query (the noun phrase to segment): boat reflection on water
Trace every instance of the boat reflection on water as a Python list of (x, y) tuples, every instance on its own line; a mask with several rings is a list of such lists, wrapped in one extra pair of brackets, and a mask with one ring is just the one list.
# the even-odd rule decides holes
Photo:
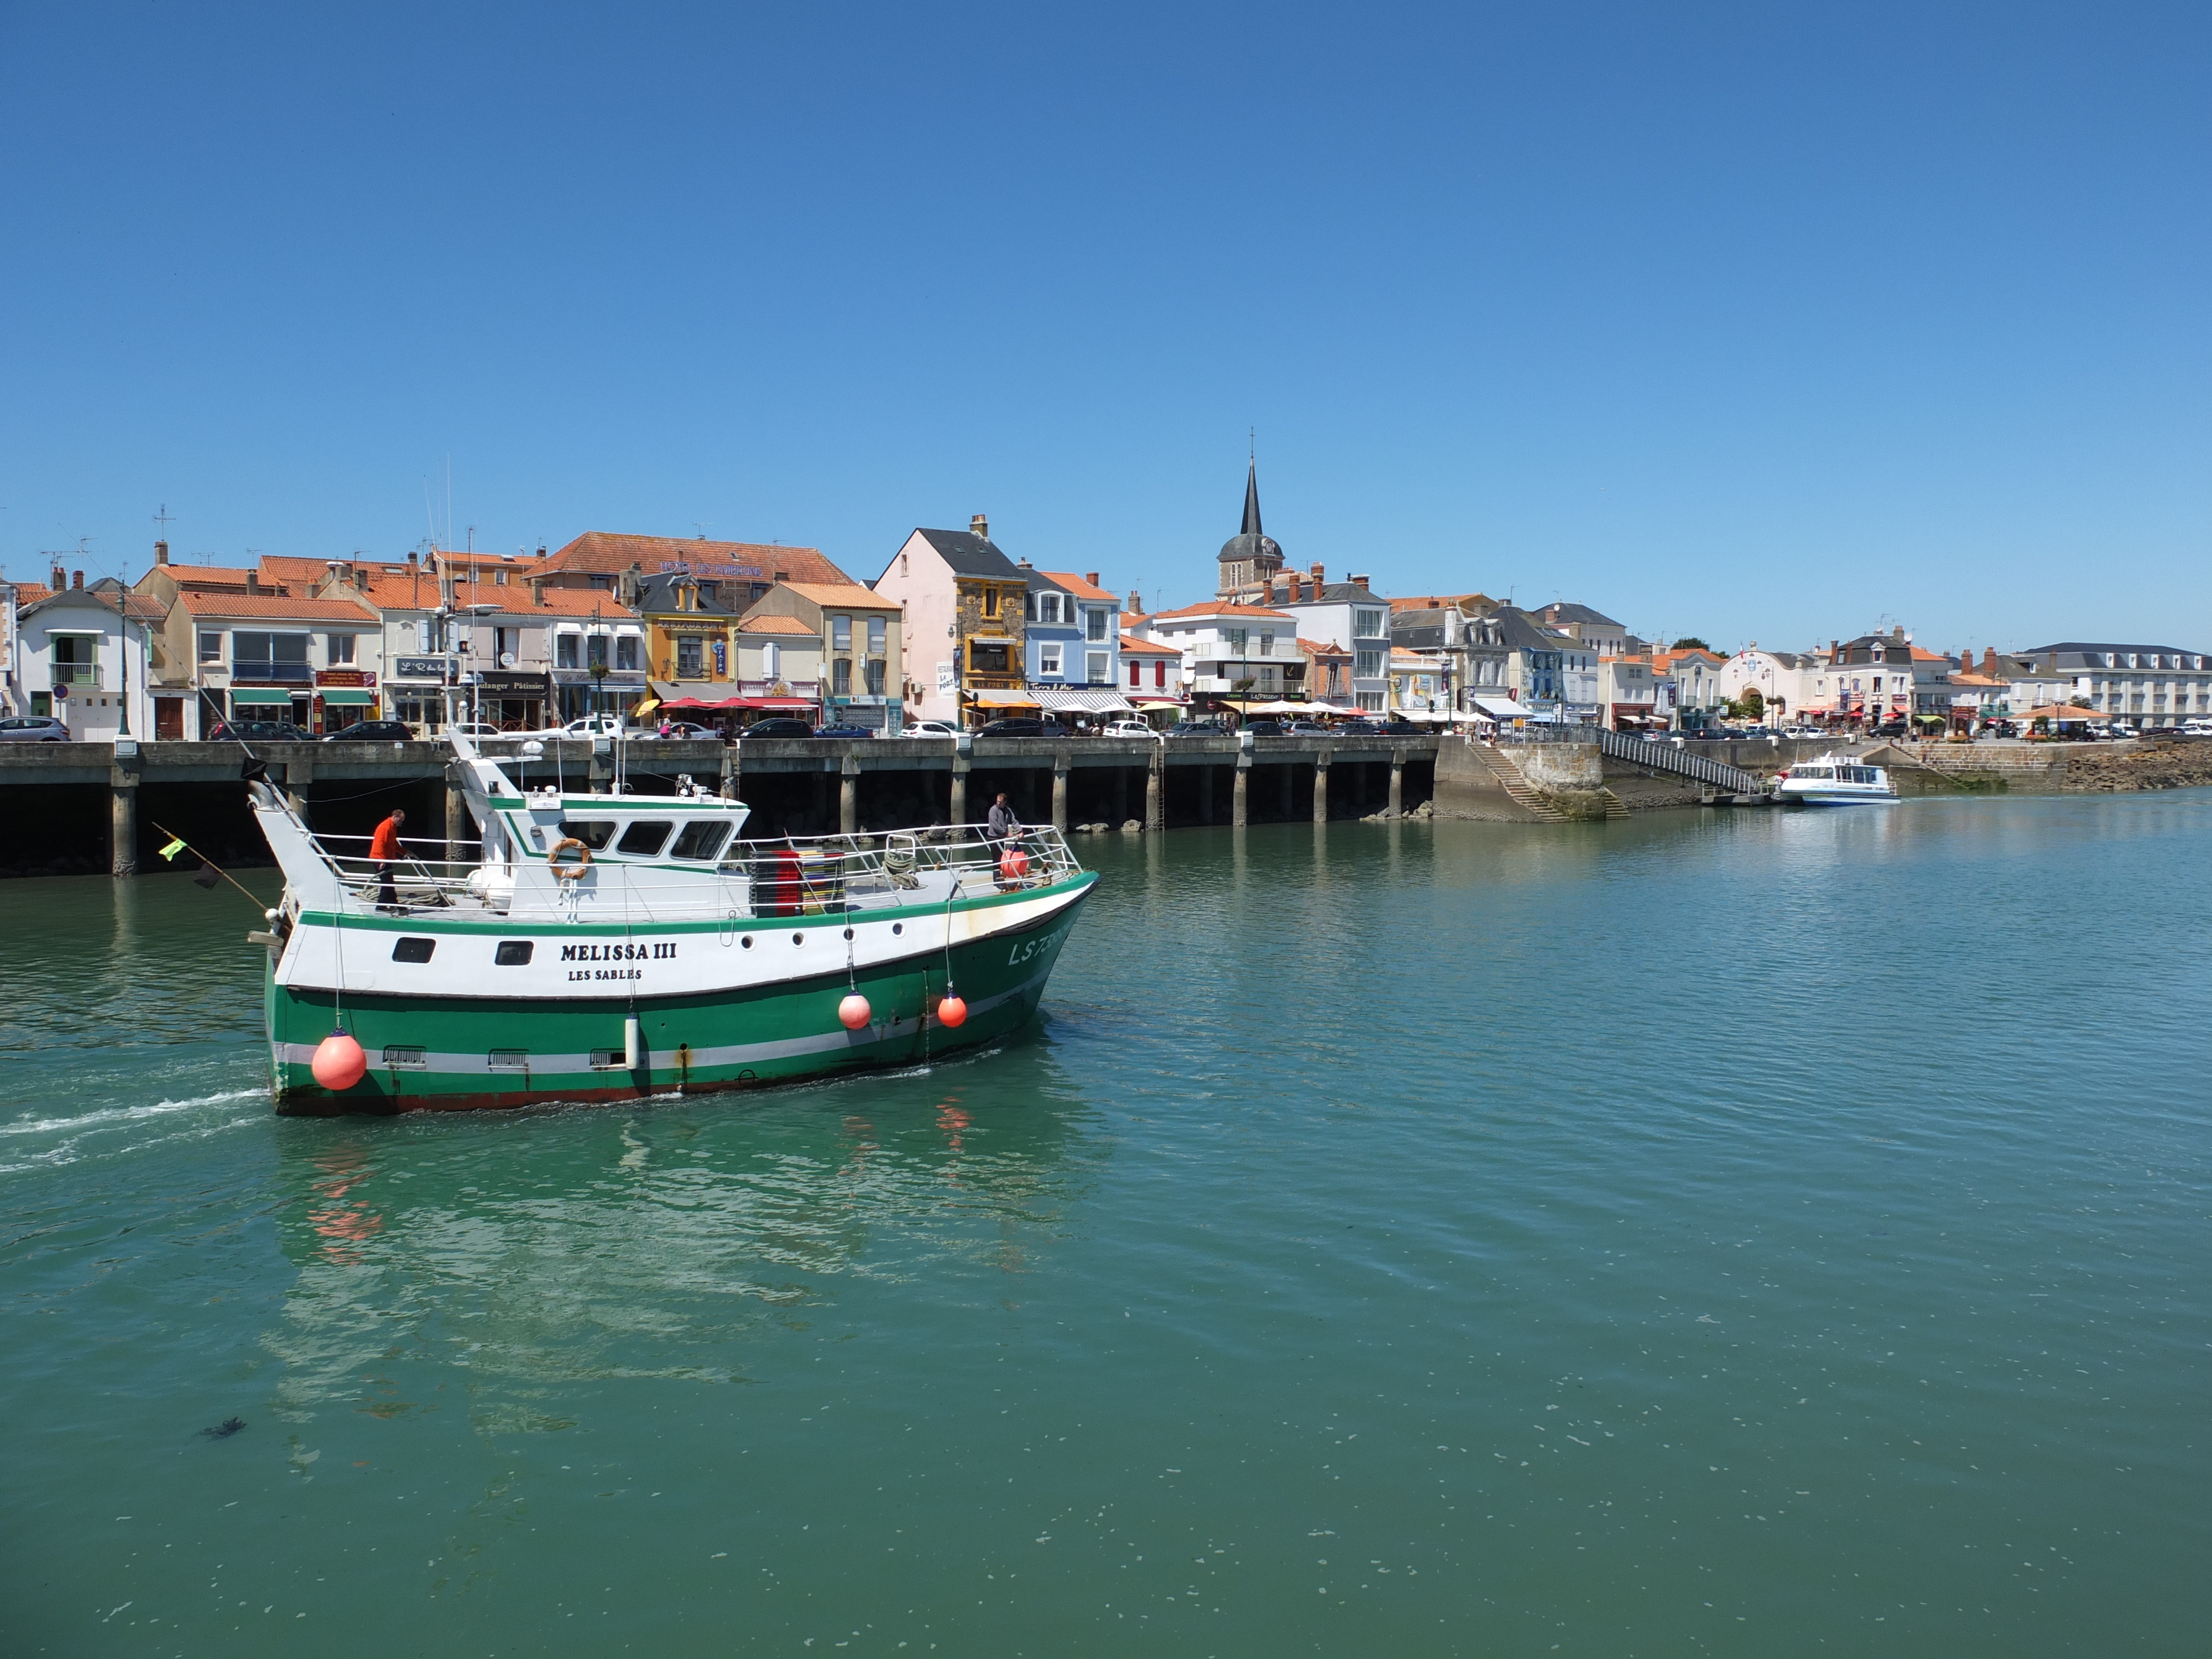
[(855, 1279), (894, 1285), (918, 1275), (1018, 1273), (1088, 1187), (1108, 1143), (1085, 1132), (1086, 1108), (1041, 1036), (931, 1071), (819, 1083), (733, 1107), (726, 1097), (666, 1101), (617, 1113), (601, 1107), (385, 1121), (295, 1121), (280, 1126), (282, 1249), (299, 1271), (264, 1347), (284, 1366), (273, 1405), (295, 1420), (343, 1407), (388, 1416), (461, 1403), (484, 1433), (565, 1426), (562, 1385), (619, 1376), (743, 1381), (769, 1328), (799, 1326)]

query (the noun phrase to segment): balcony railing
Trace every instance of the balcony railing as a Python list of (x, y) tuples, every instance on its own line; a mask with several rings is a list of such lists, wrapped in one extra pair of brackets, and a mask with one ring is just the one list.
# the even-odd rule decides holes
[(307, 685), (313, 684), (314, 670), (311, 665), (302, 662), (275, 661), (255, 659), (236, 659), (232, 663), (232, 680), (236, 684)]
[(49, 666), (50, 684), (95, 690), (101, 688), (99, 667), (92, 664), (54, 663)]

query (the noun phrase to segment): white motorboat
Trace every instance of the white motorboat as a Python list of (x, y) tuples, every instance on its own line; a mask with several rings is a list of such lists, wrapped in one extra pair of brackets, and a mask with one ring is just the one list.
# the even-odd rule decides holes
[(1893, 803), (1899, 799), (1885, 768), (1863, 763), (1847, 755), (1832, 754), (1790, 767), (1780, 775), (1776, 793), (1781, 800), (1808, 805), (1838, 805), (1864, 803)]

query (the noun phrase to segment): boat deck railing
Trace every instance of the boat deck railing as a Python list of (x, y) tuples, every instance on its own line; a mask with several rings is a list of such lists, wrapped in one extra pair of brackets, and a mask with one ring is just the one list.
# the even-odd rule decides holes
[[(1082, 870), (1060, 831), (1051, 826), (1025, 827), (1007, 836), (994, 836), (987, 825), (963, 824), (911, 830), (734, 842), (714, 861), (690, 869), (604, 852), (592, 855), (586, 875), (562, 888), (590, 882), (602, 915), (612, 884), (641, 919), (677, 915), (793, 915), (900, 903), (926, 888), (955, 896), (1045, 886)], [(465, 856), (453, 860), (426, 858), (412, 852), (389, 866), (395, 902), (411, 910), (447, 908), (510, 913), (511, 897), (488, 878), (478, 841), (449, 843)], [(325, 866), (364, 914), (377, 909), (386, 866), (368, 857), (369, 836), (318, 834), (313, 841)], [(732, 889), (732, 878), (744, 878), (745, 889)]]

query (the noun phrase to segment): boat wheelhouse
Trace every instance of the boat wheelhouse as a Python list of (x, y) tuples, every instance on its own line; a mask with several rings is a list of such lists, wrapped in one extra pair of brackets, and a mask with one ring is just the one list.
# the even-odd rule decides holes
[[(364, 840), (316, 836), (266, 781), (250, 781), (253, 811), (286, 878), (283, 902), (271, 919), (266, 1000), (274, 1095), (280, 1112), (320, 1113), (474, 1108), (763, 1085), (856, 1067), (909, 1064), (1005, 1036), (1031, 1018), (1078, 909), (1095, 883), (1049, 827), (994, 839), (982, 825), (811, 838), (743, 839), (747, 807), (688, 783), (670, 796), (526, 788), (456, 735), (456, 775), (477, 831), (473, 860), (374, 864)], [(340, 1030), (358, 1042), (368, 1065), (359, 1082), (334, 1091), (313, 1078), (317, 1046)]]
[(1899, 798), (1885, 768), (1869, 765), (1846, 755), (1831, 754), (1788, 768), (1778, 778), (1776, 793), (1780, 800), (1809, 805), (1836, 805), (1864, 803), (1894, 803)]

